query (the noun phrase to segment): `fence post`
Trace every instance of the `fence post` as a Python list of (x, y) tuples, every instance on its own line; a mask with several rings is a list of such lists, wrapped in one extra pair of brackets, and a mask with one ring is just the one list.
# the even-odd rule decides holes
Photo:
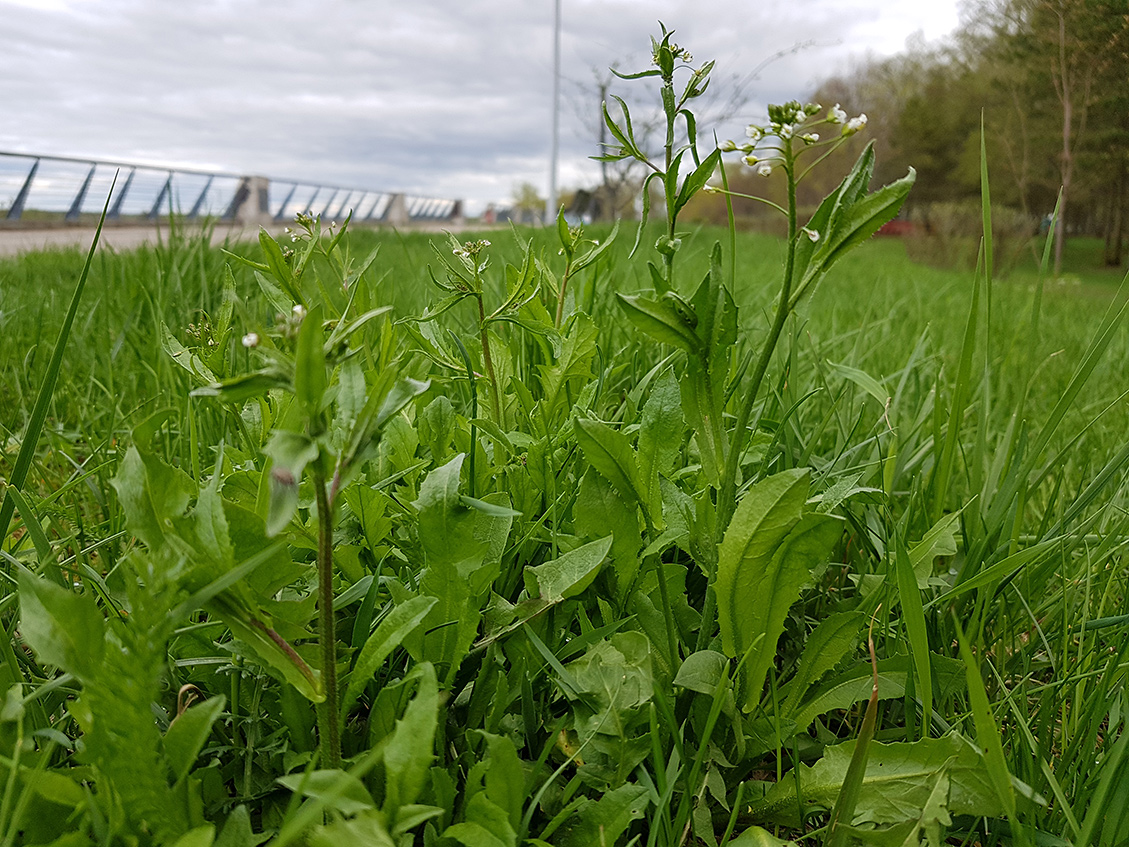
[(410, 221), (410, 216), (404, 195), (400, 193), (393, 193), (391, 197), (390, 201), (383, 217), (382, 221), (393, 226), (406, 226)]
[(31, 168), (25, 181), (8, 212), (6, 217), (10, 220), (18, 220), (21, 216), (33, 181), (41, 161), (37, 158)]
[(261, 176), (246, 176), (242, 178), (231, 205), (225, 217), (245, 226), (254, 227), (264, 225), (273, 221), (269, 209), (269, 179)]

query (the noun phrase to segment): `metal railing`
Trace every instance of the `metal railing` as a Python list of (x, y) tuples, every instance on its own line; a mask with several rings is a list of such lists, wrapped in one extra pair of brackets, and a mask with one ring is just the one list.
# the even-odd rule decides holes
[(204, 218), (251, 223), (292, 220), (299, 211), (339, 220), (351, 211), (354, 221), (403, 225), (418, 222), (451, 220), (462, 217), (462, 201), (290, 180), (109, 161), (0, 151), (0, 223), (26, 226), (89, 223), (100, 214), (116, 174), (117, 179), (107, 216), (110, 221), (145, 223), (173, 213), (190, 221)]

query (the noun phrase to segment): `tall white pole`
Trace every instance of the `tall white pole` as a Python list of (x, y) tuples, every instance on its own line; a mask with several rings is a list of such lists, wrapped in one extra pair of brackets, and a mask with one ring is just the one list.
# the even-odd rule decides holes
[(560, 67), (561, 27), (561, 0), (555, 0), (554, 43), (553, 56), (552, 135), (549, 192), (546, 211), (546, 223), (550, 224), (556, 219), (558, 202), (558, 182), (559, 131)]

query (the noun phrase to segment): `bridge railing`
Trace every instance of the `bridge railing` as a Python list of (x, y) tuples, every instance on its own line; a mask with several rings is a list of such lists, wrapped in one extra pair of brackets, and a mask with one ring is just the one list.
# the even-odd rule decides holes
[(453, 220), (462, 217), (462, 201), (291, 180), (272, 180), (264, 177), (88, 159), (33, 155), (0, 151), (0, 224), (29, 226), (91, 223), (100, 214), (116, 174), (117, 181), (107, 214), (110, 221), (144, 223), (172, 214), (189, 220), (214, 219), (254, 224), (292, 220), (297, 213), (306, 212), (332, 219), (343, 219), (351, 210), (354, 221), (405, 226), (414, 222)]

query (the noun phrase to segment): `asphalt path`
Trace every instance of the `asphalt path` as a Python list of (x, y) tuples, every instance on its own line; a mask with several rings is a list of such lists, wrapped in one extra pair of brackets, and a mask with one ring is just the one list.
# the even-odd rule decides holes
[[(96, 230), (88, 227), (25, 228), (0, 226), (0, 256), (13, 256), (29, 252), (52, 250), (88, 249)], [(104, 226), (98, 249), (111, 249), (115, 251), (129, 251), (146, 244), (165, 243), (170, 233), (166, 224), (149, 227), (129, 226)], [(258, 238), (259, 226), (229, 225), (215, 225), (211, 230), (211, 243), (222, 244), (226, 240), (252, 240)], [(415, 230), (456, 232), (466, 228), (466, 223), (453, 221), (415, 222), (408, 228)], [(282, 233), (288, 224), (273, 223), (266, 228), (275, 235)]]

